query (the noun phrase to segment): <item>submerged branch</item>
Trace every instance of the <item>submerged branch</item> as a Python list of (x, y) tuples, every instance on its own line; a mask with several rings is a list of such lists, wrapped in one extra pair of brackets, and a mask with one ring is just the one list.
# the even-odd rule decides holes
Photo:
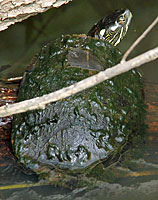
[(46, 104), (57, 101), (70, 96), (77, 93), (96, 85), (106, 80), (128, 71), (132, 69), (140, 66), (144, 64), (145, 63), (152, 61), (158, 58), (158, 47), (154, 48), (154, 49), (150, 50), (145, 53), (138, 56), (126, 62), (118, 64), (113, 67), (109, 68), (104, 71), (100, 72), (99, 73), (95, 75), (85, 79), (75, 84), (70, 86), (40, 97), (38, 97), (13, 104), (8, 105), (0, 107), (0, 117), (3, 117), (8, 116), (14, 114), (25, 112), (30, 110), (39, 109), (44, 109), (46, 105)]

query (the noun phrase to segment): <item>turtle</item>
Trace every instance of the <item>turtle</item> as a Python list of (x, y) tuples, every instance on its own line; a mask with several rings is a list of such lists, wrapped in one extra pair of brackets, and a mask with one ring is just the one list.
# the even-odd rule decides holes
[[(13, 120), (12, 129), (12, 144), (14, 152), (19, 162), (38, 173), (44, 168), (52, 170), (57, 169), (74, 172), (80, 172), (101, 161), (107, 166), (111, 163), (109, 160), (116, 160), (121, 153), (130, 145), (132, 144), (136, 137), (141, 135), (144, 124), (144, 100), (141, 92), (142, 86), (140, 74), (135, 69), (108, 80), (98, 85), (56, 102), (48, 104), (45, 109), (34, 110), (15, 115)], [(81, 80), (108, 68), (120, 62), (122, 54), (115, 46), (122, 40), (126, 33), (132, 17), (132, 15), (129, 9), (120, 9), (103, 18), (91, 28), (88, 34), (75, 35), (63, 35), (52, 42), (44, 46), (39, 53), (36, 60), (32, 65), (32, 69), (26, 73), (18, 94), (18, 101), (21, 101), (44, 95), (75, 83)]]

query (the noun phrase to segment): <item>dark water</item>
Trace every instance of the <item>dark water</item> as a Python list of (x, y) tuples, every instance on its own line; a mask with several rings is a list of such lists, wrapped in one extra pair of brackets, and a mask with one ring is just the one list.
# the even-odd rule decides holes
[[(5, 78), (20, 76), (22, 75), (34, 54), (39, 51), (40, 47), (62, 34), (81, 33), (87, 33), (93, 24), (106, 14), (118, 8), (128, 8), (132, 11), (133, 15), (132, 23), (126, 36), (118, 46), (118, 47), (122, 52), (126, 51), (133, 42), (157, 16), (158, 11), (157, 0), (146, 1), (138, 0), (129, 1), (125, 0), (99, 0), (79, 0), (81, 1), (73, 0), (72, 2), (58, 9), (53, 9), (43, 14), (40, 14), (25, 21), (12, 26), (7, 30), (0, 33), (1, 42), (0, 43), (0, 79)], [(135, 162), (139, 163), (139, 169), (131, 168), (136, 174), (128, 177), (122, 178), (112, 183), (98, 182), (95, 188), (88, 190), (84, 188), (73, 190), (57, 188), (48, 185), (42, 186), (33, 185), (32, 188), (30, 184), (36, 184), (38, 179), (36, 175), (26, 170), (21, 166), (15, 166), (16, 161), (14, 158), (8, 161), (8, 169), (5, 168), (0, 172), (0, 199), (14, 200), (25, 199), (29, 200), (40, 199), (56, 199), (65, 200), (73, 199), (78, 200), (115, 199), (120, 200), (125, 199), (129, 200), (142, 199), (157, 199), (158, 195), (158, 161), (157, 157), (158, 147), (158, 142), (157, 132), (148, 132), (147, 141), (144, 145), (144, 152), (140, 159), (135, 161)], [(157, 38), (158, 32), (158, 24), (132, 53), (129, 57), (133, 57), (157, 46), (158, 42)], [(157, 69), (158, 60), (141, 67), (144, 81), (152, 83), (158, 82), (158, 67)], [(1, 186), (7, 186), (9, 185), (13, 185), (13, 189), (7, 187), (3, 189)], [(155, 110), (154, 115), (158, 118), (157, 112)], [(158, 92), (154, 94), (158, 97)], [(155, 86), (151, 85), (151, 89)], [(5, 173), (9, 171), (11, 173)], [(147, 91), (152, 91), (148, 89)]]

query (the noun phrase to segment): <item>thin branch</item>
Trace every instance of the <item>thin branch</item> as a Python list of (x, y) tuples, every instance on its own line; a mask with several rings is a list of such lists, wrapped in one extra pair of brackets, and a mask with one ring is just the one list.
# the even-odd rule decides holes
[(128, 71), (132, 69), (140, 66), (145, 63), (149, 62), (158, 58), (158, 47), (155, 47), (157, 48), (151, 50), (132, 59), (126, 62), (121, 64), (117, 64), (116, 66), (109, 68), (104, 71), (100, 72), (97, 74), (93, 76), (87, 78), (75, 84), (52, 93), (39, 97), (21, 102), (0, 107), (0, 117), (2, 117), (14, 114), (25, 112), (29, 110), (40, 109), (44, 109), (46, 105), (46, 104), (57, 101), (70, 96), (77, 93), (96, 85), (106, 80), (111, 78)]
[(146, 36), (153, 28), (158, 22), (158, 17), (152, 22), (153, 23), (148, 26), (148, 27), (143, 33), (132, 45), (125, 53), (121, 61), (121, 63), (124, 63), (129, 55), (133, 50), (141, 41), (142, 39), (146, 37)]

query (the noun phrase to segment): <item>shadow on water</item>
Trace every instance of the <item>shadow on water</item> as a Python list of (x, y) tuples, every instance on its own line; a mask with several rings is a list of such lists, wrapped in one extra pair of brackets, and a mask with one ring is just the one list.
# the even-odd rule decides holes
[[(107, 183), (100, 180), (93, 189), (82, 188), (74, 190), (64, 189), (46, 185), (46, 183), (40, 183), (46, 186), (41, 186), (37, 185), (38, 177), (33, 173), (23, 167), (22, 165), (18, 164), (16, 159), (13, 155), (10, 143), (10, 134), (8, 128), (0, 129), (0, 199), (33, 199), (74, 199), (78, 200), (83, 199), (87, 200), (90, 199), (125, 199), (130, 200), (139, 199), (157, 199), (158, 193), (158, 158), (157, 160), (158, 145), (158, 72), (156, 67), (158, 60), (140, 67), (143, 74), (144, 83), (145, 99), (148, 107), (146, 121), (148, 125), (148, 132), (146, 141), (143, 147), (143, 155), (140, 155), (140, 158), (135, 160), (126, 166), (123, 170), (127, 169), (131, 171), (131, 175), (117, 179), (114, 183)], [(156, 17), (158, 12), (158, 8), (155, 4), (155, 0), (151, 0), (150, 4), (146, 1), (132, 1), (118, 0), (117, 1), (91, 0), (81, 1), (73, 0), (70, 4), (63, 6), (59, 9), (53, 9), (43, 14), (40, 14), (23, 22), (10, 27), (9, 29), (0, 33), (1, 42), (0, 43), (0, 79), (14, 77), (22, 75), (34, 54), (39, 51), (40, 47), (62, 34), (81, 33), (87, 33), (91, 26), (103, 16), (117, 8), (128, 8), (132, 11), (133, 15), (132, 23), (126, 36), (123, 41), (119, 44), (118, 48), (124, 52), (132, 43)], [(158, 30), (156, 26), (151, 32), (132, 53), (131, 57), (135, 56), (143, 52), (156, 46), (158, 42), (157, 40)], [(4, 96), (8, 96), (8, 103), (16, 101), (17, 83), (13, 86), (4, 84), (2, 88), (8, 88), (2, 92)], [(8, 123), (11, 129), (11, 117), (6, 120), (1, 119), (0, 124), (4, 126)], [(10, 97), (10, 88), (14, 89), (13, 90)], [(3, 106), (4, 99), (0, 102)], [(29, 184), (35, 184), (34, 187)]]

